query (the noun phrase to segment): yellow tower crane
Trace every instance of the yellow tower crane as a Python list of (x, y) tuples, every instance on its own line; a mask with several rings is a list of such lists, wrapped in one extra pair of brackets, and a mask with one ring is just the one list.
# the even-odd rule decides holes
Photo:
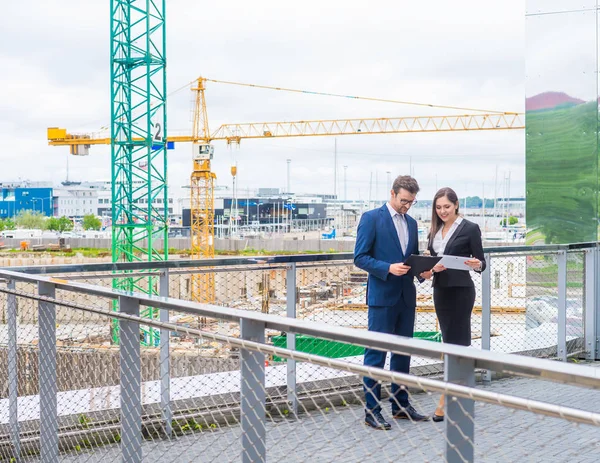
[[(214, 258), (214, 183), (216, 176), (211, 169), (211, 162), (214, 152), (214, 148), (211, 143), (207, 114), (204, 79), (198, 78), (196, 87), (192, 87), (192, 91), (196, 92), (193, 128), (193, 167), (190, 182), (190, 203), (191, 247), (192, 259)], [(198, 302), (211, 303), (215, 301), (214, 273), (201, 273), (191, 275), (191, 299)]]
[[(239, 144), (242, 139), (383, 134), (426, 132), (446, 132), (524, 129), (523, 113), (487, 110), (450, 106), (444, 106), (378, 98), (370, 98), (224, 81), (199, 77), (190, 88), (195, 92), (195, 102), (193, 128), (191, 136), (167, 136), (168, 142), (191, 142), (193, 146), (193, 169), (191, 175), (191, 250), (193, 259), (214, 258), (214, 182), (216, 177), (210, 168), (214, 152), (212, 141), (224, 140), (229, 144)], [(209, 129), (205, 91), (207, 81), (218, 83), (317, 95), (330, 96), (468, 111), (473, 113), (460, 115), (381, 118), (368, 118), (313, 120), (286, 122), (263, 122), (221, 125), (213, 134)], [(91, 145), (110, 144), (112, 139), (101, 134), (69, 134), (66, 129), (48, 128), (48, 140), (50, 146), (69, 146), (71, 155), (87, 155)], [(214, 273), (201, 273), (192, 275), (191, 299), (199, 302), (210, 303), (215, 302)]]

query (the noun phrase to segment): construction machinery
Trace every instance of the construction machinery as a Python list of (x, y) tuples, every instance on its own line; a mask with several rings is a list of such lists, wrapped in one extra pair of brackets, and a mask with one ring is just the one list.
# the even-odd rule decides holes
[[(167, 141), (165, 137), (167, 122), (165, 1), (136, 2), (131, 0), (111, 0), (111, 126), (109, 140), (111, 147), (112, 225), (112, 262), (157, 261), (168, 259), (167, 158)], [(127, 291), (139, 291), (151, 294), (158, 294), (158, 280), (156, 276), (113, 279), (113, 287)], [(149, 345), (158, 345), (158, 331), (152, 328), (142, 327), (143, 343)], [(113, 319), (112, 330), (112, 339), (116, 344), (119, 340), (119, 323)], [(141, 310), (141, 315), (148, 318), (156, 318), (157, 309), (146, 308)], [(81, 147), (83, 155), (87, 149), (85, 145), (70, 149), (77, 152)], [(158, 206), (156, 199), (161, 199), (162, 209)]]
[[(215, 175), (210, 168), (214, 152), (213, 141), (224, 140), (228, 145), (240, 143), (242, 139), (383, 134), (426, 132), (446, 132), (524, 129), (522, 113), (510, 112), (472, 110), (472, 114), (437, 116), (424, 116), (385, 118), (325, 119), (288, 122), (262, 122), (235, 124), (224, 124), (211, 133), (209, 129), (205, 92), (207, 81), (219, 83), (265, 88), (284, 91), (348, 97), (347, 95), (339, 95), (316, 92), (222, 81), (200, 77), (193, 82), (192, 89), (195, 93), (195, 105), (192, 135), (186, 136), (167, 136), (167, 142), (191, 142), (193, 147), (193, 168), (191, 176), (191, 213), (192, 257), (198, 259), (214, 257), (214, 187)], [(69, 134), (66, 129), (50, 128), (48, 132), (49, 146), (70, 146), (70, 154), (87, 154), (91, 145), (111, 143), (113, 139), (103, 134)], [(215, 301), (214, 276), (208, 272), (192, 276), (191, 300), (208, 303)], [(439, 107), (456, 110), (470, 110), (463, 108), (416, 103), (384, 99), (353, 97), (350, 98)]]
[[(214, 258), (214, 183), (216, 176), (211, 169), (211, 162), (214, 152), (210, 137), (205, 96), (205, 81), (200, 78), (192, 89), (195, 93), (195, 105), (192, 136), (193, 150), (193, 167), (190, 180), (190, 197), (191, 253), (193, 259)], [(213, 303), (215, 299), (214, 273), (200, 273), (191, 275), (191, 299), (198, 302)]]

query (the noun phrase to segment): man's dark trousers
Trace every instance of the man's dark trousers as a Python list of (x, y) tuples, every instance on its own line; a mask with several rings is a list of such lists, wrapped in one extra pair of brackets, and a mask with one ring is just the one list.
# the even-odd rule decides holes
[[(395, 306), (369, 306), (368, 313), (368, 331), (399, 335), (407, 337), (413, 337), (415, 314), (415, 307), (408, 307), (402, 297)], [(366, 397), (366, 409), (372, 411), (380, 411), (381, 386), (377, 381), (365, 376), (363, 380)], [(405, 406), (409, 404), (408, 393), (397, 384), (392, 383), (391, 392), (392, 412), (399, 411), (399, 406)], [(364, 365), (373, 367), (384, 368), (387, 352), (365, 348)], [(391, 353), (390, 370), (396, 372), (409, 373), (410, 361), (410, 356)]]

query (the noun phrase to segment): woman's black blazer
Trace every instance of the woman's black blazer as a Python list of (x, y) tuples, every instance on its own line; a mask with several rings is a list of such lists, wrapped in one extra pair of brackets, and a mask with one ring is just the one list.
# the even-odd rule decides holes
[[(481, 233), (479, 226), (473, 222), (463, 219), (447, 243), (444, 251), (444, 255), (449, 255), (467, 257), (475, 257), (482, 262), (481, 272), (485, 269), (486, 263), (483, 251)], [(433, 286), (448, 287), (457, 287), (474, 286), (469, 271), (463, 270), (448, 269), (442, 272), (435, 273), (433, 279)], [(432, 256), (437, 256), (433, 249), (433, 238), (431, 236), (428, 248)]]

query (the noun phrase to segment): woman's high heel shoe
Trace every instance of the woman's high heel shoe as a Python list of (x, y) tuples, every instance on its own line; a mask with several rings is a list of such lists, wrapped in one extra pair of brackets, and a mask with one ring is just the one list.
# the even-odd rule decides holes
[(432, 416), (432, 421), (436, 422), (440, 422), (444, 421), (443, 395), (442, 397), (441, 402), (434, 412)]
[(438, 405), (432, 416), (432, 421), (437, 422), (443, 422), (444, 420), (445, 397), (446, 396), (442, 394), (439, 401)]

